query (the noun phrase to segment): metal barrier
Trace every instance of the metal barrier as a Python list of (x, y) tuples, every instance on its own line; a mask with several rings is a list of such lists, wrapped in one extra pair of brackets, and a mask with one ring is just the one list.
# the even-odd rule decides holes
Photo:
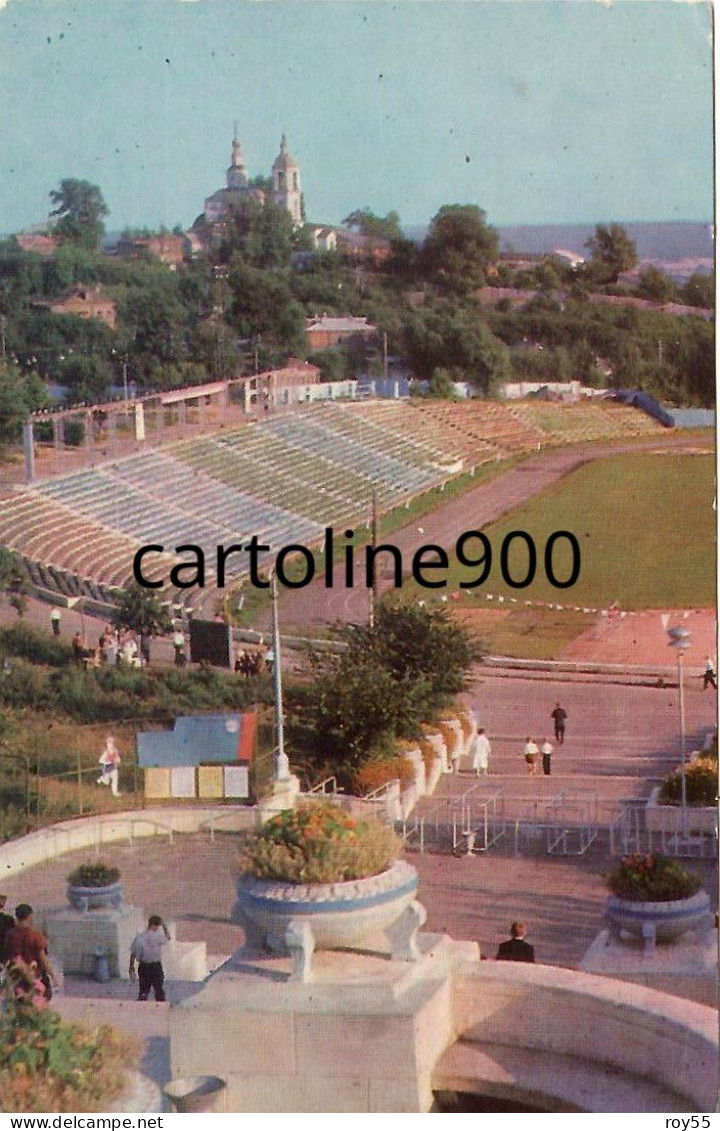
[(471, 790), (461, 798), (461, 806), (452, 808), (452, 844), (454, 852), (463, 840), (468, 854), (487, 851), (506, 835), (506, 823), (503, 792), (499, 790), (489, 795), (473, 796), (475, 790)]
[(417, 846), (421, 854), (432, 847), (438, 849), (447, 849), (452, 847), (450, 814), (452, 798), (447, 798), (440, 801), (430, 810), (419, 816), (416, 811), (398, 823), (398, 830), (406, 846)]
[(546, 851), (548, 855), (584, 855), (596, 839), (599, 831), (597, 794), (590, 790), (565, 791), (550, 803), (547, 810)]
[(646, 809), (644, 801), (624, 806), (614, 822), (608, 823), (610, 856), (624, 856), (638, 854), (659, 853), (666, 856), (703, 859), (716, 857), (717, 852), (717, 827), (713, 833), (683, 833), (682, 829), (650, 829), (645, 826)]

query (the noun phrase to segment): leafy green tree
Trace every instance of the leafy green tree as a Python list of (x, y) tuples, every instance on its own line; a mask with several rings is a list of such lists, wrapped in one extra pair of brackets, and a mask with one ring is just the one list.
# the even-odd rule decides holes
[(135, 582), (131, 582), (120, 593), (113, 619), (114, 624), (121, 630), (127, 629), (144, 636), (161, 635), (171, 630), (172, 622), (168, 613), (155, 594)]
[(61, 180), (59, 189), (50, 191), (50, 199), (54, 207), (49, 216), (56, 219), (54, 233), (63, 241), (67, 241), (92, 249), (99, 249), (104, 231), (103, 219), (108, 213), (108, 209), (98, 186), (92, 184), (88, 181), (70, 178)]
[(432, 220), (428, 233), (422, 246), (421, 259), (422, 268), (429, 278), (448, 291), (466, 292), (484, 286), (488, 266), (495, 262), (498, 256), (499, 240), (497, 232), (486, 223), (486, 213), (476, 205), (454, 205), (443, 206)]
[(294, 230), (292, 220), (287, 210), (267, 198), (264, 204), (254, 200), (243, 202), (235, 211), (220, 249), (219, 259), (226, 263), (238, 258), (255, 267), (270, 270), (283, 267), (288, 263), (294, 247)]
[(668, 275), (653, 265), (648, 265), (642, 269), (639, 276), (637, 292), (639, 297), (661, 303), (670, 302), (675, 297), (676, 289), (674, 282)]
[(400, 217), (396, 211), (391, 211), (384, 217), (377, 216), (370, 210), (366, 208), (353, 211), (341, 222), (344, 226), (354, 229), (371, 238), (380, 238), (392, 241), (403, 239), (403, 235), (400, 225)]
[(684, 285), (680, 293), (683, 302), (695, 306), (708, 309), (715, 309), (715, 278), (714, 273), (706, 274), (699, 272), (694, 272)]
[(15, 609), (19, 617), (22, 617), (27, 607), (27, 574), (21, 559), (18, 555), (6, 547), (0, 545), (0, 594), (4, 593), (8, 595), (9, 604)]
[(620, 273), (630, 270), (636, 266), (638, 261), (636, 246), (622, 225), (613, 222), (609, 227), (605, 225), (597, 225), (594, 236), (587, 240), (585, 246), (591, 253), (589, 264), (591, 275), (599, 282), (608, 282), (617, 283)]
[(440, 399), (451, 399), (454, 395), (454, 379), (452, 373), (447, 369), (443, 367), (437, 367), (430, 376), (428, 390), (429, 396)]
[(313, 737), (313, 744), (320, 759), (330, 757), (341, 776), (369, 757), (386, 751), (395, 736), (415, 737), (422, 722), (443, 709), (464, 686), (465, 672), (477, 655), (465, 630), (457, 625), (444, 610), (432, 611), (416, 605), (382, 605), (373, 628), (357, 625), (343, 626), (339, 632), (348, 649), (342, 653), (318, 653), (313, 660), (314, 682), (292, 691), (295, 717)]
[(229, 284), (233, 299), (227, 319), (243, 338), (253, 341), (263, 339), (265, 345), (288, 352), (301, 352), (304, 348), (304, 336), (305, 320), (303, 310), (295, 300), (285, 279), (277, 274), (260, 270), (245, 263), (236, 257), (230, 265)]
[(423, 306), (407, 320), (404, 338), (405, 351), (415, 376), (429, 380), (436, 368), (451, 370), (455, 379), (468, 381), (485, 394), (491, 393), (497, 384), (509, 378), (510, 372), (509, 354), (506, 345), (493, 335), (486, 324), (481, 321), (474, 307), (445, 302)]
[(31, 412), (46, 407), (47, 399), (43, 385), (34, 374), (25, 376), (16, 364), (0, 362), (0, 453), (7, 447), (18, 443), (21, 439), (23, 423)]

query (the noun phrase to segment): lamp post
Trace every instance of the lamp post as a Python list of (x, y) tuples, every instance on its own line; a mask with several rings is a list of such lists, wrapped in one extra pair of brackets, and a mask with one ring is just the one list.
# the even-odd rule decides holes
[(274, 690), (274, 705), (277, 746), (277, 753), (274, 778), (277, 782), (288, 782), (291, 778), (289, 760), (284, 747), (284, 738), (280, 642), (278, 610), (277, 582), (274, 569), (271, 576), (272, 618), (273, 676)]
[(677, 650), (679, 700), (680, 728), (681, 772), (681, 823), (683, 839), (687, 837), (687, 807), (686, 784), (685, 725), (685, 710), (683, 672), (683, 657), (690, 644), (690, 633), (687, 629), (680, 627), (668, 628), (669, 645)]

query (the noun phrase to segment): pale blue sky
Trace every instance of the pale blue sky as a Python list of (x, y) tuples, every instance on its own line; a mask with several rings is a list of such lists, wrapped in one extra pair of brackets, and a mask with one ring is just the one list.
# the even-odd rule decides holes
[(284, 129), (301, 170), (308, 215), (314, 221), (337, 223), (354, 208), (368, 206), (381, 215), (395, 207), (405, 225), (425, 224), (443, 203), (478, 203), (494, 224), (628, 220), (712, 219), (712, 63), (709, 7), (661, 0), (617, 0), (612, 5), (581, 0), (407, 0), (374, 2), (285, 0), (8, 0), (0, 12), (0, 232), (41, 223), (49, 211), (48, 193), (65, 176), (99, 183), (111, 210), (107, 226), (191, 224), (209, 193), (223, 186), (235, 118), (250, 173), (268, 172)]

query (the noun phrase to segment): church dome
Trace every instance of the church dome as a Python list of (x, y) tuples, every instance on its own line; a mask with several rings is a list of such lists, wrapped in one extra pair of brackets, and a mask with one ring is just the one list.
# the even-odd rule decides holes
[(298, 164), (289, 152), (287, 144), (286, 135), (283, 133), (279, 154), (273, 165), (273, 170), (280, 169), (286, 170), (290, 168), (294, 169), (298, 169)]

